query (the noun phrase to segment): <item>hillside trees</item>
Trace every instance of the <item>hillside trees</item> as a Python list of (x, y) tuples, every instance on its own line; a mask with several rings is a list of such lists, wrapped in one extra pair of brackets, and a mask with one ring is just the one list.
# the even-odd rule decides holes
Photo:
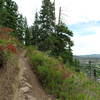
[[(26, 21), (24, 17), (20, 14), (19, 14), (18, 10), (18, 6), (17, 5), (14, 1), (10, 0), (0, 0), (0, 27), (8, 27), (12, 29), (13, 29), (12, 35), (17, 37), (20, 41), (20, 42), (25, 43), (23, 42), (29, 39), (27, 39), (25, 38), (24, 40), (24, 35), (28, 33), (28, 26)], [(27, 38), (29, 37), (27, 34)], [(27, 44), (29, 44), (28, 42)]]
[(55, 15), (55, 0), (53, 3), (49, 0), (43, 0), (42, 5), (39, 16), (38, 15), (36, 12), (35, 19), (33, 26), (33, 29), (32, 27), (33, 31), (32, 33), (33, 37), (32, 40), (34, 41), (33, 44), (34, 45), (35, 45), (40, 49), (38, 50), (46, 51), (50, 51), (50, 55), (52, 55), (56, 57), (62, 57), (62, 58), (65, 64), (67, 62), (72, 63), (73, 61), (73, 56), (71, 47), (73, 46), (73, 42), (72, 42), (71, 38), (73, 35), (72, 31), (70, 31), (66, 25), (66, 24), (61, 21), (61, 23), (57, 24), (56, 25), (55, 18), (56, 20)]
[(16, 30), (17, 34), (16, 34), (20, 42), (26, 45), (29, 45), (30, 43), (30, 35), (28, 26), (27, 21), (26, 17), (25, 19), (21, 14), (19, 14), (17, 22), (17, 32)]
[(51, 46), (50, 39), (51, 35), (54, 33), (55, 25), (55, 13), (54, 9), (55, 11), (54, 7), (54, 3), (51, 3), (50, 0), (43, 0), (41, 9), (39, 18), (40, 30), (41, 33), (40, 36), (41, 39), (39, 47), (40, 50), (45, 51), (50, 50)]
[(18, 15), (17, 26), (17, 31), (16, 29), (17, 34), (16, 35), (20, 42), (23, 42), (24, 40), (23, 35), (24, 37), (24, 19), (22, 15), (20, 14)]
[(16, 31), (17, 20), (18, 14), (18, 7), (16, 3), (14, 1), (10, 0), (0, 0), (2, 6), (0, 8), (1, 12), (0, 17), (0, 21), (2, 25), (3, 26), (11, 28), (15, 31)]
[(24, 20), (24, 41), (26, 46), (30, 45), (30, 35), (28, 26), (26, 17)]
[[(67, 62), (70, 63), (68, 62), (72, 63), (73, 61), (73, 56), (71, 47), (73, 46), (73, 41), (71, 39), (72, 35), (73, 37), (73, 32), (69, 30), (67, 26), (65, 25), (67, 24), (65, 24), (62, 22), (56, 26), (56, 33), (59, 38), (59, 40), (58, 44), (61, 44), (58, 46), (59, 45), (55, 45), (55, 49), (59, 48), (57, 56), (58, 55), (59, 55), (63, 58), (64, 62)], [(55, 54), (57, 53), (56, 51)]]
[(39, 50), (43, 51), (47, 51), (51, 52), (49, 54), (54, 56), (57, 57), (61, 56), (65, 64), (67, 62), (72, 62), (72, 58), (73, 56), (71, 47), (73, 46), (73, 42), (72, 42), (71, 38), (73, 35), (73, 34), (68, 28), (65, 24), (66, 23), (61, 22), (60, 24), (56, 24), (55, 9), (55, 0), (54, 0), (53, 4), (50, 0), (43, 0), (42, 3), (41, 9), (39, 14), (39, 16), (37, 11), (35, 15), (35, 20), (32, 27), (32, 36), (30, 36), (29, 28), (28, 27), (26, 18), (25, 18), (20, 14), (18, 13), (18, 9), (17, 5), (14, 1), (10, 0), (0, 0), (0, 12), (1, 10), (0, 17), (0, 22), (2, 26), (12, 28), (14, 30), (13, 35), (17, 37), (20, 41), (26, 45), (28, 45), (32, 44), (38, 47)]
[(39, 17), (37, 11), (35, 15), (35, 20), (33, 25), (32, 28), (32, 44), (36, 46), (39, 46), (40, 38), (40, 34), (39, 21)]
[(3, 12), (4, 14), (4, 8), (3, 10), (4, 4), (4, 0), (0, 0), (0, 27), (3, 23), (3, 19), (5, 16), (2, 17), (3, 14), (4, 16)]
[[(4, 14), (5, 15), (4, 13), (6, 12), (4, 8), (4, 0), (0, 0), (0, 25), (1, 27), (5, 18)], [(2, 18), (2, 16), (3, 16), (3, 17)]]

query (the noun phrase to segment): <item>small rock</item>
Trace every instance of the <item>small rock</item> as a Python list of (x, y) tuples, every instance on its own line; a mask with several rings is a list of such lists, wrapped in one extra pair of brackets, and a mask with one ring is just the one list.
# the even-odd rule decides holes
[(32, 86), (28, 83), (26, 81), (25, 86), (26, 86), (30, 88), (32, 88)]
[(28, 95), (26, 96), (27, 100), (37, 100), (35, 97)]
[(22, 87), (21, 90), (25, 93), (30, 91), (30, 88), (28, 87)]

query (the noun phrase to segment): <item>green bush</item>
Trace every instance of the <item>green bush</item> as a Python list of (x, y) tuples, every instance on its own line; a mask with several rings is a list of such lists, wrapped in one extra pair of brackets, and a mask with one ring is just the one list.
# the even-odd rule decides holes
[[(89, 80), (85, 74), (81, 72), (79, 73), (75, 72), (71, 67), (70, 69), (70, 65), (64, 65), (58, 60), (48, 56), (48, 55), (39, 51), (34, 47), (28, 47), (27, 57), (28, 55), (30, 62), (31, 63), (34, 70), (35, 70), (38, 77), (45, 90), (49, 93), (54, 95), (57, 99), (58, 100), (99, 100), (100, 95), (98, 91), (100, 91), (99, 85), (96, 85), (96, 87), (94, 82)], [(95, 96), (95, 97), (92, 95), (93, 93)]]
[[(1, 39), (0, 40), (0, 68), (5, 66), (5, 65), (9, 58), (10, 60), (10, 56), (11, 58), (12, 56), (14, 53), (13, 54), (14, 46), (13, 45), (15, 45), (14, 42), (13, 44), (14, 40), (12, 41), (12, 39), (7, 40)], [(8, 46), (11, 44), (12, 44), (12, 45), (13, 47)], [(17, 45), (17, 43), (15, 44)], [(8, 49), (8, 47), (9, 47), (9, 48)], [(16, 49), (16, 48), (15, 47), (15, 49)]]
[(59, 71), (57, 71), (53, 69), (49, 66), (38, 66), (38, 70), (37, 70), (40, 77), (40, 79), (42, 83), (44, 86), (45, 87), (48, 89), (51, 89), (49, 90), (51, 91), (48, 90), (49, 92), (54, 93), (59, 92), (57, 91), (61, 88), (59, 87), (62, 82), (61, 78), (62, 80), (62, 73)]

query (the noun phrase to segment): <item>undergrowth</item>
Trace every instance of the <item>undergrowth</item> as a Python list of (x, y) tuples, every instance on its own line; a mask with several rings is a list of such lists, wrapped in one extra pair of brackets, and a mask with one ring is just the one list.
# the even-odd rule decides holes
[[(0, 68), (4, 68), (4, 67), (9, 59), (11, 59), (11, 57), (15, 56), (13, 55), (18, 55), (18, 50), (19, 52), (18, 47), (20, 45), (21, 45), (18, 41), (18, 40), (11, 36), (7, 39), (3, 37), (2, 39), (1, 34), (0, 32)], [(6, 38), (6, 33), (5, 36)]]
[(53, 95), (58, 100), (99, 100), (100, 96), (100, 86), (99, 84), (88, 79), (86, 75), (84, 73), (80, 72), (78, 73), (74, 71), (70, 68), (70, 66), (65, 65), (60, 61), (52, 57), (50, 57), (46, 54), (39, 51), (34, 47), (29, 46), (27, 50), (27, 55), (29, 59), (29, 61), (31, 65), (33, 70), (37, 75), (41, 83), (44, 88), (48, 93)]

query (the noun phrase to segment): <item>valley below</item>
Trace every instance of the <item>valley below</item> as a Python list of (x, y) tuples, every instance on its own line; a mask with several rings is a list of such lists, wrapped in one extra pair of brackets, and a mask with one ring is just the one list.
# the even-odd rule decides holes
[[(85, 72), (90, 76), (93, 78), (94, 74), (94, 70), (96, 70), (96, 74), (97, 80), (99, 80), (100, 82), (100, 54), (93, 54), (89, 55), (85, 55), (75, 56), (75, 58), (79, 60), (80, 64), (80, 69)], [(90, 74), (91, 72), (91, 76)]]

